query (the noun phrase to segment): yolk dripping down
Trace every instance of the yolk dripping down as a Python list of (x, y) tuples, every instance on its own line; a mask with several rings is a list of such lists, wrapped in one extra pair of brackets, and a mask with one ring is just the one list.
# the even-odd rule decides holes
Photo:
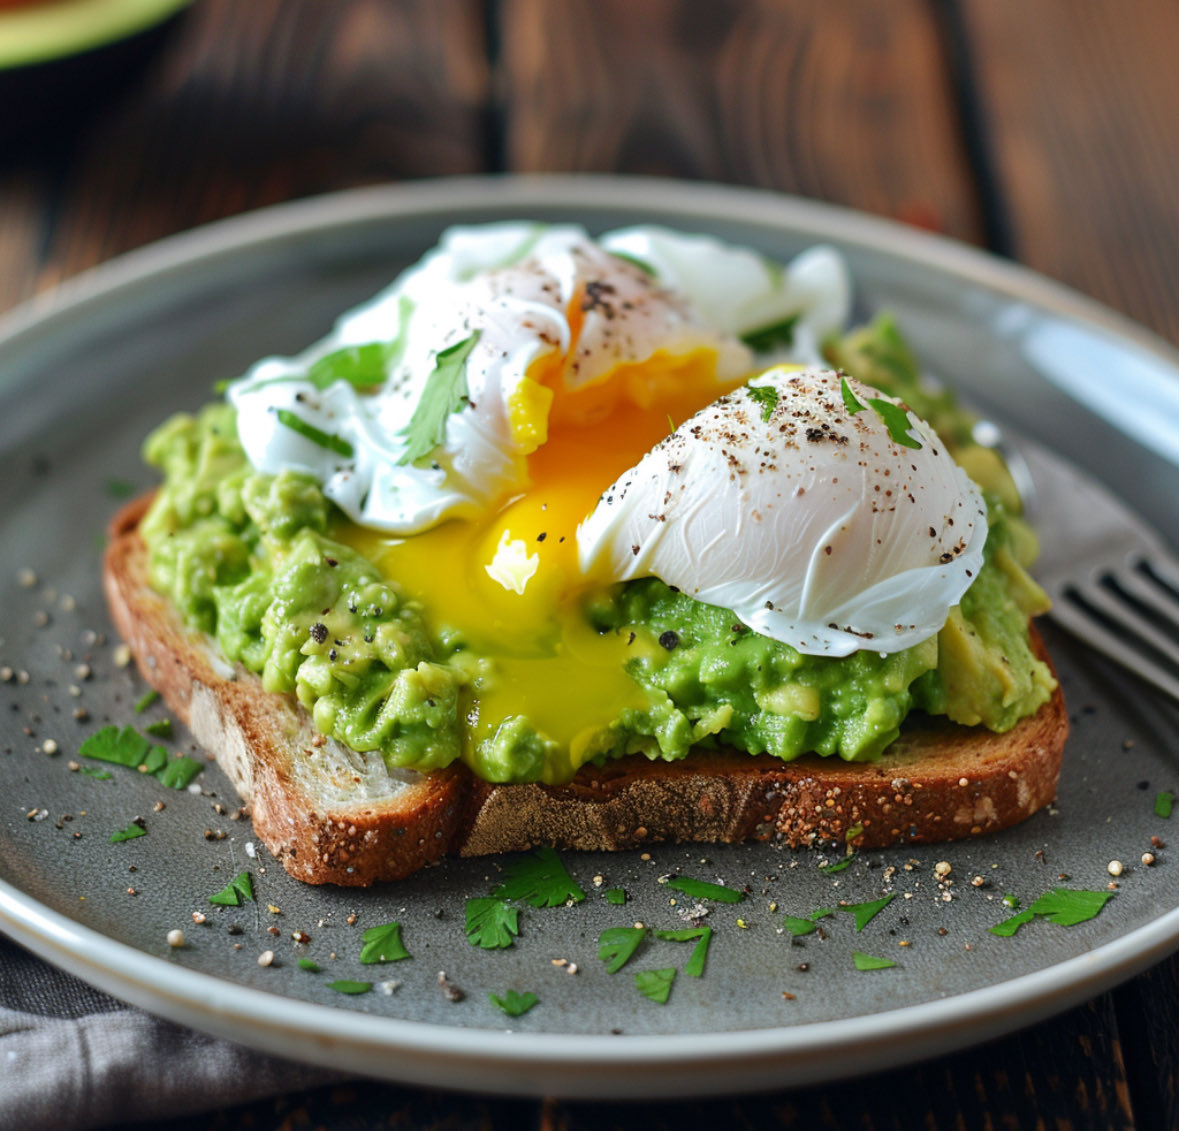
[(643, 363), (619, 365), (589, 386), (571, 391), (563, 386), (564, 356), (552, 353), (534, 362), (510, 406), (510, 425), (518, 441), (534, 438), (527, 460), (530, 486), (494, 511), (473, 520), (453, 520), (412, 537), (393, 537), (346, 522), (337, 534), (372, 561), (410, 597), (420, 601), (434, 630), (455, 629), (472, 649), (493, 661), (492, 674), (478, 681), (463, 708), (469, 723), (463, 758), (468, 760), (479, 741), (492, 736), (501, 721), (520, 714), (568, 754), (546, 768), (545, 781), (566, 781), (589, 755), (589, 742), (622, 708), (647, 706), (644, 692), (624, 673), (624, 663), (640, 649), (659, 648), (656, 642), (629, 633), (599, 635), (580, 612), (587, 592), (603, 583), (580, 575), (575, 531), (605, 489), (680, 423), (740, 382), (717, 383), (715, 351), (703, 349), (677, 358), (661, 351)]

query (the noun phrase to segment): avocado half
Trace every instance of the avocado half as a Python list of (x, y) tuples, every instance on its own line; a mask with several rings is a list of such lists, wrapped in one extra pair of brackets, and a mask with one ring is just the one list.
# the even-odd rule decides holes
[(23, 140), (70, 117), (87, 115), (130, 84), (174, 29), (193, 0), (0, 0), (0, 144)]

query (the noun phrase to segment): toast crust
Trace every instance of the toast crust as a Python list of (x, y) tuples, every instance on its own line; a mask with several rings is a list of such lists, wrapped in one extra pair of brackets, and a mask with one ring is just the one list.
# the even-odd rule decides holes
[[(250, 811), (256, 833), (292, 876), (307, 882), (360, 886), (402, 878), (448, 854), (474, 856), (522, 850), (542, 844), (581, 850), (618, 850), (661, 841), (728, 842), (775, 839), (795, 847), (833, 841), (863, 848), (946, 841), (991, 833), (1018, 823), (1054, 799), (1069, 721), (1060, 688), (1038, 712), (1002, 735), (926, 717), (911, 722), (879, 762), (861, 764), (810, 756), (786, 763), (767, 755), (702, 750), (677, 763), (652, 762), (637, 754), (600, 767), (585, 766), (567, 786), (482, 782), (460, 764), (427, 773), (385, 770), (377, 755), (365, 758), (318, 734), (309, 716), (292, 697), (265, 692), (257, 676), (225, 662), (208, 639), (185, 628), (175, 610), (147, 584), (147, 550), (137, 528), (151, 495), (131, 501), (113, 519), (104, 560), (104, 586), (114, 625), (128, 644), (143, 676), (225, 770)], [(1048, 658), (1033, 626), (1033, 639), (1042, 658)]]

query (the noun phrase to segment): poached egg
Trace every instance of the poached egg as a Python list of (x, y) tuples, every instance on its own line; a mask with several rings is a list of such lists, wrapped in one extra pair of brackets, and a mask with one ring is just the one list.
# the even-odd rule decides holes
[(818, 367), (820, 342), (848, 318), (850, 288), (844, 263), (831, 248), (814, 248), (782, 267), (749, 250), (657, 228), (630, 228), (593, 239), (576, 226), (502, 225), (451, 229), (436, 248), (373, 301), (343, 317), (332, 334), (297, 358), (263, 360), (228, 390), (247, 457), (262, 472), (298, 469), (314, 476), (342, 513), (333, 534), (358, 550), (422, 605), (436, 632), (491, 660), (473, 669), (467, 715), (470, 744), (490, 736), (503, 721), (522, 715), (569, 753), (553, 778), (569, 777), (602, 728), (627, 707), (647, 707), (646, 693), (624, 672), (627, 659), (659, 646), (641, 633), (599, 635), (580, 612), (588, 592), (652, 574), (705, 602), (727, 607), (752, 628), (807, 653), (839, 656), (861, 648), (895, 651), (935, 634), (980, 567), (987, 523), (981, 497), (925, 424), (873, 390)]

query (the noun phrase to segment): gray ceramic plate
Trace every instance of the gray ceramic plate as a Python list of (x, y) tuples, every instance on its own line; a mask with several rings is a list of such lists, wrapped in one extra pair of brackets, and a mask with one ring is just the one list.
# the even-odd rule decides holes
[[(1166, 346), (1094, 304), (1028, 273), (944, 241), (833, 208), (741, 190), (657, 182), (561, 178), (460, 181), (372, 190), (282, 207), (170, 240), (107, 265), (9, 317), (0, 331), (1, 662), (18, 673), (0, 689), (0, 927), (50, 961), (152, 1011), (269, 1051), (403, 1081), (522, 1094), (630, 1097), (698, 1094), (777, 1086), (862, 1072), (977, 1042), (1078, 1002), (1159, 959), (1179, 944), (1179, 873), (1165, 848), (1149, 870), (1137, 861), (1169, 825), (1153, 813), (1155, 791), (1179, 787), (1174, 755), (1177, 711), (1061, 638), (1051, 639), (1075, 721), (1058, 807), (1005, 834), (970, 844), (866, 854), (837, 875), (818, 870), (819, 856), (767, 846), (714, 849), (656, 846), (649, 853), (566, 858), (589, 898), (573, 906), (522, 912), (518, 944), (504, 952), (474, 949), (463, 936), (464, 899), (489, 893), (503, 861), (450, 862), (398, 885), (363, 891), (304, 888), (258, 855), (223, 775), (211, 764), (194, 792), (173, 792), (128, 770), (102, 781), (68, 768), (80, 739), (106, 720), (143, 726), (164, 716), (158, 704), (136, 714), (144, 687), (130, 668), (118, 668), (98, 585), (98, 543), (118, 493), (151, 480), (138, 461), (138, 441), (169, 410), (200, 405), (213, 384), (265, 353), (297, 350), (433, 243), (446, 224), (514, 217), (582, 221), (592, 228), (653, 221), (710, 232), (783, 258), (821, 239), (837, 243), (849, 256), (864, 309), (893, 309), (927, 361), (986, 412), (1091, 465), (1158, 525), (1170, 528), (1177, 496), (1179, 361)], [(640, 921), (660, 929), (686, 925), (661, 877), (673, 872), (750, 888), (741, 905), (714, 905), (704, 921), (715, 930), (703, 978), (683, 973), (689, 944), (650, 940), (625, 970), (610, 977), (596, 954), (601, 929)], [(1100, 916), (1069, 929), (1039, 920), (1008, 939), (990, 934), (1011, 891), (1027, 903), (1056, 884), (1104, 890), (1112, 857), (1132, 862)], [(859, 934), (849, 914), (834, 914), (819, 933), (793, 941), (781, 917), (896, 892), (898, 897)], [(412, 957), (389, 967), (360, 965), (361, 929), (397, 919)], [(252, 871), (258, 900), (233, 910), (211, 906), (207, 899), (243, 867)], [(679, 968), (668, 1004), (653, 1004), (635, 989), (634, 970)], [(517, 1021), (505, 1017), (487, 995), (531, 990), (541, 1003)], [(373, 993), (347, 998), (327, 987), (336, 978), (377, 981)], [(108, 837), (138, 815), (149, 835), (116, 845)], [(892, 969), (858, 972), (853, 951), (895, 960)], [(455, 1003), (438, 988), (439, 971), (466, 994)], [(620, 886), (630, 895), (624, 908), (607, 903), (602, 892)], [(937, 883), (936, 862), (950, 863), (952, 886)], [(188, 945), (171, 950), (165, 936), (182, 927)]]

